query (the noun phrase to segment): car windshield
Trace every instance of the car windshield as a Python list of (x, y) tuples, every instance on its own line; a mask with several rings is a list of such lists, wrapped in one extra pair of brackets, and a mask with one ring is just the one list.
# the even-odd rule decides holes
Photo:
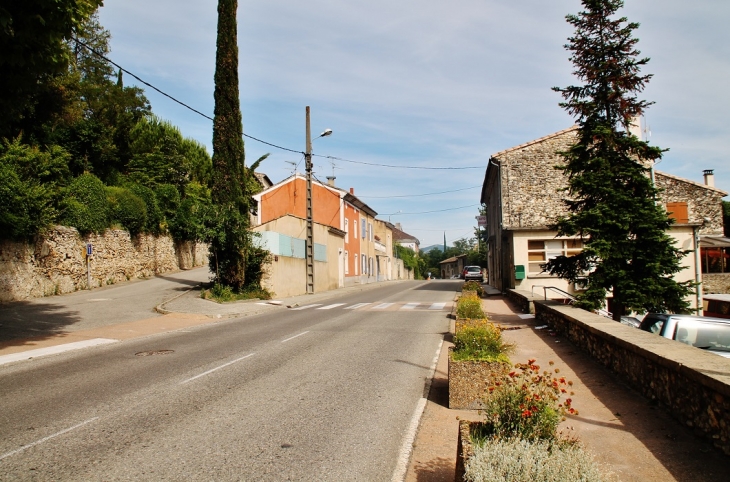
[(730, 352), (730, 323), (706, 323), (691, 320), (681, 321), (677, 323), (675, 339), (680, 342), (700, 348), (716, 351)]
[(467, 270), (469, 272), (480, 272), (480, 268), (478, 267), (468, 267)]

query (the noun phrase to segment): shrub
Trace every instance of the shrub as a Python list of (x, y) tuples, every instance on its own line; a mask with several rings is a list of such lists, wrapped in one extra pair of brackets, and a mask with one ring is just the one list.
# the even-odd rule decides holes
[(119, 187), (107, 187), (107, 193), (110, 210), (110, 218), (113, 223), (118, 223), (125, 229), (129, 231), (131, 235), (135, 235), (141, 232), (147, 221), (147, 213), (144, 201), (127, 189)]
[(462, 296), (457, 301), (457, 317), (462, 318), (485, 318), (485, 315), (482, 309), (481, 300), (473, 291), (463, 292)]
[(153, 190), (146, 186), (139, 184), (133, 183), (126, 186), (132, 193), (142, 199), (145, 205), (147, 216), (145, 225), (143, 230), (152, 234), (160, 234), (161, 230), (162, 217), (162, 213), (159, 207)]
[(462, 292), (473, 291), (480, 297), (484, 296), (485, 292), (482, 286), (479, 282), (472, 280), (465, 282), (462, 287)]
[(602, 471), (591, 455), (576, 443), (557, 442), (552, 440), (533, 441), (516, 438), (490, 440), (483, 444), (474, 447), (474, 454), (467, 462), (464, 480), (471, 482), (570, 482), (578, 481), (591, 482), (607, 482), (615, 480), (613, 476)]
[(485, 321), (486, 324), (466, 326), (455, 334), (453, 340), (454, 344), (454, 348), (452, 352), (452, 360), (456, 361), (469, 360), (509, 362), (507, 354), (512, 349), (512, 345), (505, 343), (501, 334), (501, 330), (491, 323)]
[(92, 174), (86, 173), (74, 179), (65, 191), (63, 200), (61, 204), (61, 222), (66, 225), (75, 227), (83, 234), (91, 232), (100, 233), (109, 227), (109, 205), (105, 187), (102, 181)]
[(485, 397), (484, 404), (485, 423), (473, 435), (476, 442), (490, 438), (507, 438), (518, 437), (524, 439), (543, 439), (558, 440), (557, 426), (566, 413), (575, 414), (579, 413), (572, 407), (572, 392), (568, 393), (571, 382), (562, 377), (555, 376), (560, 370), (540, 372), (540, 367), (535, 364), (535, 360), (528, 360), (528, 364), (516, 364), (516, 370), (504, 376), (489, 389), (489, 396)]
[(164, 223), (167, 227), (175, 217), (181, 201), (180, 194), (176, 186), (169, 184), (163, 184), (155, 187), (154, 191), (158, 206), (162, 214)]

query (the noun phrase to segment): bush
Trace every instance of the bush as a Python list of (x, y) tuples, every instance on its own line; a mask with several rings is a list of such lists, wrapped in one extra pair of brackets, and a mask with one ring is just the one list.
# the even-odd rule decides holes
[(154, 191), (158, 206), (162, 214), (164, 226), (169, 226), (175, 217), (181, 201), (180, 194), (176, 186), (169, 184), (163, 184), (156, 187)]
[(457, 317), (462, 318), (472, 318), (476, 319), (481, 318), (485, 318), (485, 315), (482, 309), (481, 300), (474, 291), (465, 291), (457, 301)]
[(480, 283), (476, 281), (470, 280), (471, 281), (466, 281), (462, 287), (462, 292), (472, 291), (476, 293), (479, 297), (485, 296), (485, 292), (483, 288)]
[(142, 231), (154, 234), (160, 234), (161, 230), (161, 225), (163, 220), (161, 211), (157, 203), (157, 200), (153, 191), (149, 188), (140, 184), (133, 183), (126, 186), (129, 191), (143, 200), (146, 210), (147, 216), (145, 225)]
[(491, 323), (485, 320), (485, 324), (474, 326), (466, 326), (455, 334), (453, 339), (454, 347), (452, 354), (452, 360), (456, 361), (469, 360), (509, 362), (507, 354), (512, 349), (512, 345), (505, 343), (501, 334), (501, 330)]
[(556, 442), (551, 440), (533, 441), (516, 438), (490, 440), (474, 447), (474, 454), (467, 462), (464, 480), (471, 482), (571, 482), (577, 481), (590, 482), (607, 482), (615, 480), (614, 476), (602, 472), (590, 453), (586, 451), (577, 443)]
[[(517, 437), (530, 440), (558, 440), (557, 426), (565, 414), (579, 414), (572, 406), (572, 392), (567, 392), (572, 383), (564, 378), (555, 376), (552, 371), (544, 371), (541, 375), (539, 366), (534, 364), (536, 360), (529, 360), (527, 364), (516, 364), (517, 370), (510, 372), (488, 389), (490, 394), (484, 400), (485, 423), (473, 435), (476, 443), (491, 438), (510, 438)], [(555, 375), (560, 371), (555, 368)]]
[(118, 223), (132, 235), (136, 235), (142, 231), (147, 221), (147, 211), (144, 201), (126, 188), (116, 187), (107, 187), (107, 194), (110, 211), (110, 220), (114, 223)]
[(109, 227), (109, 205), (106, 190), (103, 182), (94, 175), (86, 173), (73, 180), (64, 192), (64, 196), (61, 206), (61, 222), (65, 225), (75, 227), (83, 234), (91, 232), (100, 233)]

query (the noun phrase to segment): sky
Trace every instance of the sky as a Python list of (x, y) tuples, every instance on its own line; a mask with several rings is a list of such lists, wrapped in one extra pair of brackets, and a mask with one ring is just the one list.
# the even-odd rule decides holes
[[(570, 127), (574, 121), (558, 104), (563, 98), (550, 88), (577, 84), (565, 45), (573, 30), (564, 17), (581, 11), (580, 0), (456, 0), (448, 2), (433, 0), (238, 0), (239, 79), (244, 134), (299, 152), (305, 150), (305, 106), (310, 106), (313, 138), (329, 127), (333, 135), (313, 140), (314, 175), (323, 182), (334, 173), (337, 187), (349, 190), (376, 211), (380, 219), (402, 224), (403, 230), (419, 239), (422, 247), (473, 236), (487, 162), (491, 154)], [(642, 72), (654, 76), (640, 98), (654, 102), (644, 117), (648, 142), (668, 150), (656, 169), (702, 183), (704, 169), (714, 169), (716, 187), (730, 192), (730, 50), (730, 3), (726, 0), (626, 0), (619, 14), (641, 25), (635, 33), (641, 55), (652, 59)], [(100, 23), (112, 34), (110, 59), (154, 86), (207, 115), (213, 116), (217, 2), (213, 0), (106, 0), (99, 11)], [(212, 122), (145, 87), (154, 113), (178, 126), (184, 136), (199, 140), (212, 154)], [(275, 183), (304, 170), (304, 156), (245, 138), (246, 160), (249, 164), (268, 152), (271, 156), (258, 168)], [(124, 85), (137, 83), (128, 75)]]

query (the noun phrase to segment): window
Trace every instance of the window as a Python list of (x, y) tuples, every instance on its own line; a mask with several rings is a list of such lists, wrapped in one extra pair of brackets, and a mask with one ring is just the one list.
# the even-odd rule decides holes
[(370, 241), (373, 241), (373, 228), (372, 223), (368, 223), (368, 231), (369, 235), (368, 236)]
[(349, 274), (349, 255), (348, 251), (345, 251), (345, 256), (344, 254), (345, 262), (345, 274)]
[(542, 272), (541, 265), (561, 255), (570, 256), (577, 254), (582, 250), (582, 241), (574, 239), (564, 240), (552, 240), (528, 240), (528, 257), (529, 273), (534, 274), (538, 274)]
[(666, 208), (668, 216), (676, 221), (677, 224), (689, 224), (688, 211), (688, 206), (687, 202), (670, 202), (666, 204)]
[(346, 244), (349, 240), (349, 220), (346, 218), (345, 217), (344, 224), (345, 238), (345, 242)]
[(353, 264), (354, 266), (354, 271), (355, 269), (354, 275), (358, 276), (358, 261), (359, 263), (358, 255), (359, 254), (355, 253), (353, 258), (354, 262)]
[(367, 234), (366, 219), (364, 218), (362, 218), (361, 223), (362, 221), (361, 236), (364, 240), (365, 239)]
[(361, 257), (361, 265), (362, 273), (363, 275), (367, 274), (367, 256), (364, 254), (362, 254)]

